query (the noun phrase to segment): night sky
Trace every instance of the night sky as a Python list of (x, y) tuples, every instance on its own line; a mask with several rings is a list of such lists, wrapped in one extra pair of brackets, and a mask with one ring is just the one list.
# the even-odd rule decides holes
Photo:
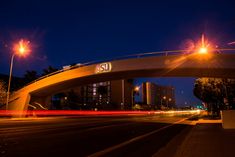
[[(228, 47), (235, 46), (226, 44), (235, 41), (235, 1), (217, 0), (208, 1), (204, 0), (191, 1), (191, 0), (182, 1), (132, 0), (134, 1), (127, 0), (123, 1), (101, 0), (94, 1), (90, 0), (83, 1), (75, 0), (68, 0), (64, 1), (56, 0), (0, 0), (0, 73), (8, 74), (9, 68), (9, 61), (11, 53), (11, 47), (13, 42), (23, 38), (30, 40), (33, 46), (33, 50), (31, 54), (25, 58), (15, 58), (13, 75), (22, 76), (26, 70), (37, 70), (38, 72), (50, 65), (60, 68), (64, 65), (75, 63), (82, 63), (97, 60), (103, 60), (131, 54), (164, 50), (169, 50), (182, 49), (186, 41), (197, 41), (203, 33), (214, 43), (221, 47)], [(186, 102), (190, 104), (200, 103), (197, 99), (193, 97), (192, 91), (194, 78), (176, 78), (154, 79), (142, 78), (137, 80), (137, 84), (147, 80), (161, 84), (168, 85), (172, 85), (176, 87), (177, 104), (183, 104)]]

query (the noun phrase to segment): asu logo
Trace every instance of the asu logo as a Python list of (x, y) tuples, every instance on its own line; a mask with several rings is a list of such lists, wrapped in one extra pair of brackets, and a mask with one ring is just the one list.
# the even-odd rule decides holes
[(95, 71), (95, 73), (101, 73), (110, 72), (112, 70), (112, 66), (111, 62), (105, 62), (107, 63), (102, 63), (97, 65)]

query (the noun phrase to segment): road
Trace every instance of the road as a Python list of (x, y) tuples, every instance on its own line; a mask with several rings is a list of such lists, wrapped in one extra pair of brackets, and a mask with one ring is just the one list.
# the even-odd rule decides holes
[(191, 123), (187, 119), (190, 115), (179, 115), (175, 116), (171, 115), (137, 115), (123, 115), (119, 116), (108, 116), (58, 117), (23, 119), (1, 119), (0, 126), (0, 157), (31, 156), (38, 156), (42, 157), (47, 156), (94, 156), (151, 156), (157, 152), (160, 148), (164, 146), (172, 139), (190, 125), (187, 124)]

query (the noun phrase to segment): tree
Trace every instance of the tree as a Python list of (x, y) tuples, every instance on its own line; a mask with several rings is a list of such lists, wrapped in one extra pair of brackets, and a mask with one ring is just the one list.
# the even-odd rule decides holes
[(6, 100), (7, 92), (5, 83), (1, 80), (0, 81), (0, 105), (7, 103), (6, 102)]
[(48, 68), (44, 69), (43, 70), (42, 76), (47, 75), (54, 72), (58, 70), (58, 69), (51, 66), (48, 66)]
[(223, 88), (225, 92), (224, 94), (225, 96), (224, 102), (225, 100), (226, 107), (229, 107), (229, 109), (235, 109), (235, 79), (223, 79), (224, 84)]
[(234, 103), (233, 101), (235, 97), (235, 93), (234, 89), (235, 85), (235, 81), (232, 79), (211, 78), (200, 78), (195, 81), (194, 90), (194, 95), (201, 100), (207, 104), (208, 111), (212, 111), (212, 114), (217, 113), (215, 114), (219, 115), (219, 110), (227, 108), (226, 107), (226, 105), (225, 100), (228, 99), (230, 100), (228, 101), (230, 105), (233, 105)]
[(31, 71), (27, 70), (25, 74), (24, 75), (24, 81), (26, 84), (31, 82), (37, 79), (38, 77), (37, 72), (33, 70)]

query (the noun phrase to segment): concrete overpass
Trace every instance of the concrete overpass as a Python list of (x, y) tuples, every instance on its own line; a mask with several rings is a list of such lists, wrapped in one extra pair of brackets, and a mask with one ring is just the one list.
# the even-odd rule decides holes
[(59, 91), (70, 88), (76, 86), (92, 83), (105, 81), (112, 80), (116, 80), (120, 79), (142, 77), (214, 77), (235, 78), (235, 54), (217, 54), (209, 55), (191, 54), (189, 55), (180, 55), (158, 56), (153, 56), (140, 58), (136, 58), (117, 60), (101, 63), (88, 65), (67, 70), (63, 70), (52, 75), (47, 76), (40, 79), (36, 81), (13, 93), (10, 97), (9, 105), (9, 109), (23, 110), (27, 110), (29, 103), (37, 102), (45, 106), (49, 100), (48, 98)]

